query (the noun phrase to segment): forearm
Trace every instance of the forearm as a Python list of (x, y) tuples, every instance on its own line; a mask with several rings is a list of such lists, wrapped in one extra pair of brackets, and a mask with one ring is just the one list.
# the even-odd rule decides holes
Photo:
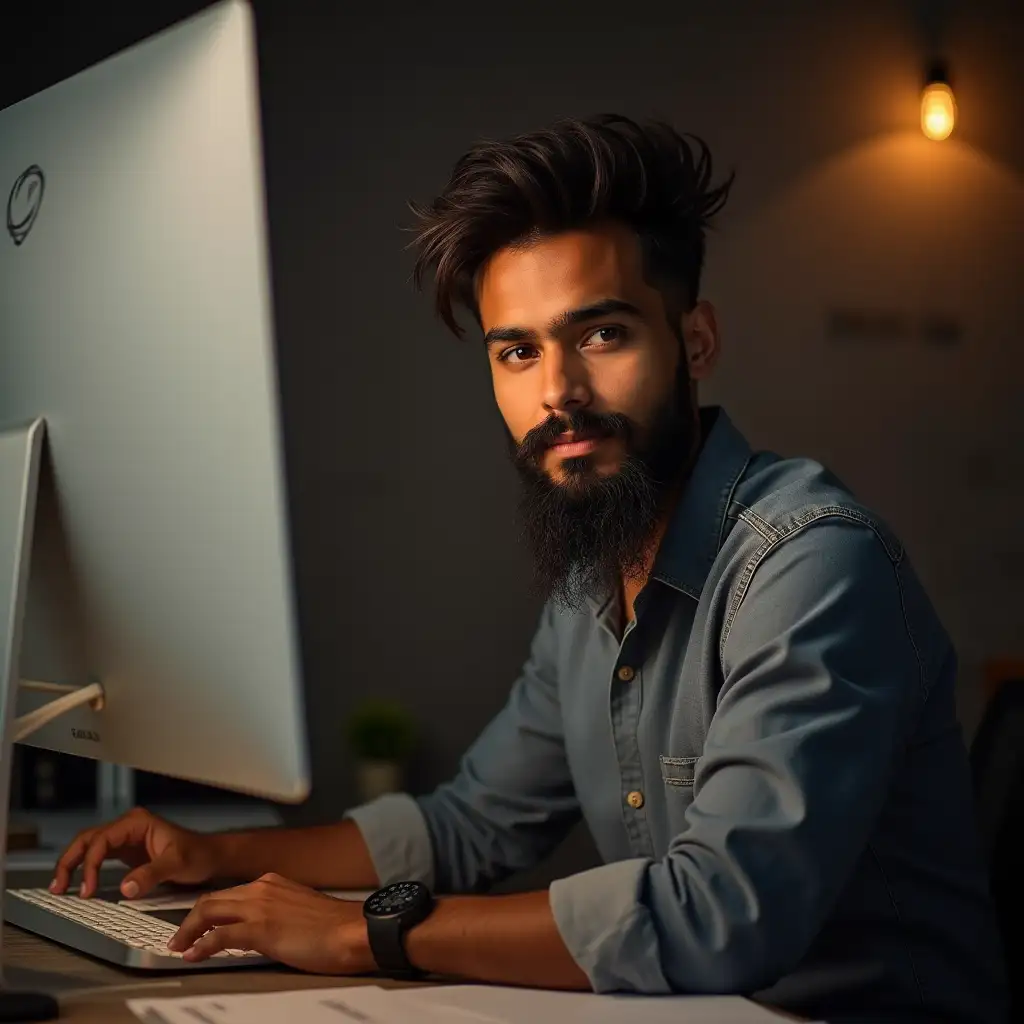
[(547, 890), (528, 893), (496, 897), (478, 896), (443, 898), (425, 921), (410, 931), (406, 939), (406, 948), (410, 961), (417, 967), (430, 973), (486, 982), (554, 989), (589, 990), (591, 986), (586, 976), (573, 960), (560, 935), (550, 908)]
[(378, 886), (378, 878), (366, 844), (358, 827), (353, 820), (325, 825), (289, 829), (277, 828), (221, 833), (213, 837), (217, 848), (218, 874), (223, 878), (251, 880), (270, 872), (279, 874), (293, 881), (313, 888), (334, 889), (370, 889)]

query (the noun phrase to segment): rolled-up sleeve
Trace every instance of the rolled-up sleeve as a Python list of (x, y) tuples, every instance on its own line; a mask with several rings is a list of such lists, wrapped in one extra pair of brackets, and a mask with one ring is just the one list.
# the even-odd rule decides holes
[(551, 605), (543, 610), (528, 657), (506, 703), (462, 758), (456, 777), (429, 794), (415, 799), (397, 794), (347, 812), (359, 826), (380, 877), (428, 879), (440, 893), (481, 892), (515, 871), (534, 866), (562, 840), (581, 813), (566, 758), (557, 680), (557, 626)]
[(723, 683), (694, 780), (694, 794), (684, 827), (661, 860), (636, 859), (610, 864), (553, 883), (550, 903), (562, 937), (597, 991), (680, 992), (750, 992), (772, 983), (797, 965), (815, 937), (864, 849), (884, 802), (898, 749), (904, 744), (921, 686), (917, 654), (905, 621), (898, 562), (868, 526), (831, 517), (781, 540), (760, 560), (732, 620), (722, 651)]
[(375, 800), (349, 810), (344, 816), (356, 823), (365, 842), (381, 886), (400, 881), (419, 881), (433, 889), (435, 885), (435, 869), (431, 842), (425, 819), (415, 799), (403, 792), (381, 796)]

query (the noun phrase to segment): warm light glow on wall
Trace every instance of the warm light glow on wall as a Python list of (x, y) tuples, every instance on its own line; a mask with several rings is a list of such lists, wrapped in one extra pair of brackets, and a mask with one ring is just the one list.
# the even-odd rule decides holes
[(922, 131), (928, 138), (936, 141), (948, 138), (954, 128), (956, 117), (956, 105), (954, 96), (945, 71), (940, 68), (934, 68), (929, 76), (922, 95), (921, 106), (921, 119)]

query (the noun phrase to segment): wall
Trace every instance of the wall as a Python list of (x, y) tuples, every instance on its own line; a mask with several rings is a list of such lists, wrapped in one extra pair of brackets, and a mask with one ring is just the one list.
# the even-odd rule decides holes
[[(726, 339), (724, 362), (705, 398), (723, 402), (757, 445), (826, 460), (899, 529), (962, 650), (965, 723), (974, 722), (977, 666), (984, 657), (1021, 653), (1017, 591), (1024, 568), (1016, 511), (1021, 495), (1021, 227), (1024, 202), (1022, 19), (1011, 3), (975, 2), (951, 8), (948, 41), (962, 118), (955, 138), (930, 144), (918, 132), (918, 81), (926, 56), (918, 11), (906, 3), (731, 2), (638, 5), (630, 20), (609, 5), (444, 5), (445, 14), (320, 3), (258, 3), (280, 345), (317, 784), (300, 821), (332, 816), (352, 798), (340, 724), (355, 699), (371, 690), (406, 699), (422, 719), (428, 740), (413, 781), (425, 789), (453, 772), (460, 752), (502, 701), (524, 653), (536, 610), (526, 590), (527, 560), (514, 538), (514, 481), (505, 461), (482, 352), (475, 340), (457, 344), (432, 320), (429, 299), (412, 293), (402, 231), (407, 197), (429, 198), (470, 140), (533, 128), (558, 115), (612, 109), (638, 116), (659, 115), (708, 139), (721, 166), (739, 171), (734, 199), (711, 242), (705, 294), (720, 304)], [(69, 4), (46, 31), (26, 25), (0, 97), (15, 98), (200, 5), (161, 2), (115, 22), (105, 1), (88, 18)], [(852, 340), (829, 335), (830, 315), (849, 309), (881, 314), (899, 326), (886, 337)], [(921, 322), (937, 317), (960, 327), (959, 343), (939, 346), (921, 333)]]
[[(950, 21), (950, 48), (962, 128), (946, 143), (930, 143), (916, 128), (915, 40), (893, 19), (875, 26), (870, 39), (849, 24), (844, 48), (830, 51), (831, 71), (817, 78), (818, 115), (856, 127), (873, 110), (879, 123), (850, 131), (842, 144), (745, 204), (722, 232), (708, 284), (722, 305), (733, 350), (713, 388), (751, 434), (771, 448), (811, 453), (831, 465), (896, 525), (955, 639), (961, 656), (961, 715), (970, 731), (980, 711), (978, 673), (985, 658), (1021, 654), (1019, 589), (1024, 578), (1024, 549), (1019, 530), (1024, 431), (1018, 415), (1022, 372), (1024, 233), (1024, 150), (1009, 126), (1020, 122), (1022, 73), (1015, 57), (1024, 38), (1022, 17), (984, 5), (960, 5)], [(875, 338), (845, 339), (829, 336), (828, 315), (836, 309), (864, 310), (893, 320), (893, 328)], [(858, 69), (853, 45), (875, 54)], [(957, 342), (942, 343), (945, 326), (960, 332)], [(799, 145), (792, 129), (778, 143)]]

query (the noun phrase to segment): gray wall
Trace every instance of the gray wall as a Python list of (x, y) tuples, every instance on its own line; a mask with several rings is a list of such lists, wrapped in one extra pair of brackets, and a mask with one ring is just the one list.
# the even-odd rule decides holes
[[(1018, 597), (1024, 563), (1016, 510), (1021, 494), (1021, 279), (1024, 200), (1023, 19), (1010, 1), (951, 4), (946, 37), (962, 116), (956, 136), (944, 144), (927, 143), (918, 130), (918, 97), (929, 23), (910, 2), (593, 4), (431, 5), (445, 11), (289, 1), (256, 4), (261, 37), (266, 139), (283, 380), (316, 775), (315, 794), (297, 820), (333, 817), (353, 798), (341, 723), (356, 698), (373, 691), (407, 700), (422, 721), (427, 741), (412, 783), (423, 790), (451, 774), (464, 747), (501, 703), (526, 649), (536, 610), (527, 592), (528, 564), (513, 535), (514, 481), (505, 460), (483, 355), (475, 340), (457, 344), (432, 320), (429, 299), (412, 293), (402, 231), (407, 197), (430, 197), (470, 140), (537, 127), (557, 115), (612, 109), (637, 116), (660, 115), (708, 139), (720, 164), (740, 172), (734, 198), (710, 244), (706, 294), (721, 306), (726, 342), (723, 366), (705, 398), (723, 402), (757, 445), (822, 458), (891, 519), (903, 535), (963, 653), (963, 711), (969, 729), (977, 715), (977, 671), (986, 656), (1023, 654)], [(21, 32), (17, 60), (3, 72), (4, 99), (15, 98), (201, 5), (162, 2), (113, 21), (106, 1)], [(872, 337), (836, 337), (829, 324), (844, 309), (870, 314)], [(937, 345), (926, 324), (937, 318), (961, 332), (956, 344)]]
[[(267, 126), (284, 345), (317, 725), (326, 782), (339, 720), (351, 697), (373, 684), (411, 701), (423, 718), (431, 742), (417, 781), (426, 787), (451, 773), (459, 753), (503, 699), (533, 625), (522, 552), (513, 541), (513, 482), (504, 461), (482, 356), (475, 343), (450, 340), (407, 284), (410, 262), (398, 230), (406, 197), (432, 195), (470, 139), (531, 128), (561, 114), (607, 109), (664, 116), (707, 137), (720, 161), (740, 172), (733, 203), (711, 243), (706, 292), (721, 305), (727, 347), (720, 375), (706, 396), (726, 403), (757, 444), (824, 458), (891, 519), (904, 536), (963, 651), (966, 724), (974, 719), (974, 672), (984, 656), (1020, 652), (1016, 595), (1023, 564), (1014, 503), (1023, 455), (1019, 420), (1024, 146), (1015, 127), (1024, 124), (1023, 22), (1010, 6), (974, 3), (953, 8), (947, 38), (961, 111), (960, 131), (945, 144), (929, 143), (918, 131), (918, 98), (926, 26), (912, 6), (898, 3), (745, 3), (641, 5), (636, 20), (604, 19), (582, 5), (553, 5), (560, 13), (542, 20), (527, 7), (499, 28), (480, 15), (439, 31), (423, 10), (412, 17), (266, 17)], [(860, 341), (830, 337), (829, 317), (838, 308), (905, 317), (907, 334)], [(936, 347), (918, 328), (931, 317), (950, 319), (963, 330), (958, 344)], [(346, 420), (374, 421), (372, 444), (346, 438)], [(324, 808), (345, 798), (333, 790), (319, 794)]]

